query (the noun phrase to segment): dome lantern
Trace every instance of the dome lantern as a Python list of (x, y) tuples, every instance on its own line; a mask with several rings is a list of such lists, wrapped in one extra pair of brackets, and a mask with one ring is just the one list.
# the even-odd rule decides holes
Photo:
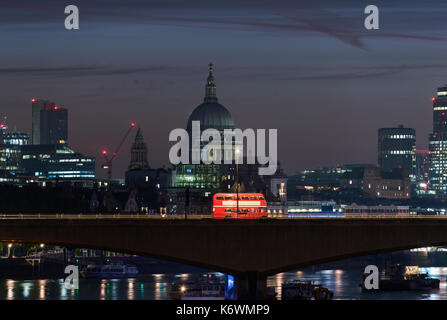
[(216, 86), (214, 81), (213, 70), (213, 63), (209, 63), (209, 74), (207, 80), (205, 91), (205, 95), (204, 102), (217, 102), (216, 90)]
[(216, 86), (214, 81), (213, 68), (213, 64), (209, 63), (209, 73), (206, 84), (206, 88), (204, 102), (193, 110), (188, 120), (187, 127), (188, 132), (191, 132), (192, 126), (192, 121), (200, 121), (201, 130), (212, 128), (221, 131), (228, 129), (234, 129), (234, 123), (230, 113), (224, 106), (217, 102), (216, 91)]

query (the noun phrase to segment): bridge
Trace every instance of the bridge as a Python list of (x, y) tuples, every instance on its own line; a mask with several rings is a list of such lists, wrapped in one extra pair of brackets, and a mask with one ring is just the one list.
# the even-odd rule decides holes
[(139, 255), (187, 264), (234, 275), (239, 283), (239, 297), (262, 297), (266, 277), (277, 273), (326, 262), (358, 256), (425, 246), (447, 245), (447, 218), (440, 216), (388, 217), (312, 218), (246, 220), (216, 220), (199, 216), (191, 216), (186, 220), (182, 217), (103, 215), (8, 216), (0, 215), (0, 241), (11, 242), (24, 242), (106, 250)]

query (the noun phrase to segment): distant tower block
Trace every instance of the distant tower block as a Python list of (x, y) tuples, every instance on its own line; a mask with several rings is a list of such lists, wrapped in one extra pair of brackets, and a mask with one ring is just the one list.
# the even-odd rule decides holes
[(130, 164), (128, 168), (130, 170), (145, 170), (149, 169), (149, 167), (147, 159), (147, 154), (148, 152), (147, 147), (144, 141), (143, 135), (142, 135), (140, 127), (139, 127), (136, 135), (135, 140), (131, 148), (131, 159)]
[(41, 111), (46, 109), (47, 108), (52, 108), (55, 106), (54, 102), (48, 101), (48, 100), (32, 98), (31, 100), (32, 106), (32, 144), (36, 145), (37, 144), (41, 144)]

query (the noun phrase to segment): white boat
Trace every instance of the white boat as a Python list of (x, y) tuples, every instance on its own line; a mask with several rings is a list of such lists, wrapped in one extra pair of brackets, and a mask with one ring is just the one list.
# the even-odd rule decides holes
[(183, 300), (225, 300), (225, 283), (204, 283), (198, 285), (191, 288), (187, 288), (183, 294), (180, 299)]
[(136, 266), (130, 266), (120, 263), (116, 264), (98, 265), (89, 265), (84, 269), (81, 270), (80, 273), (83, 278), (107, 278), (111, 279), (118, 278), (136, 278), (139, 272)]

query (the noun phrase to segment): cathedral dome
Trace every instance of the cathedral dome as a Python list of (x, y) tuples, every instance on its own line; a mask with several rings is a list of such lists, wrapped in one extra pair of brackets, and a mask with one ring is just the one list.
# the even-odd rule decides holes
[(204, 102), (193, 110), (188, 120), (187, 130), (190, 132), (191, 131), (192, 121), (200, 121), (200, 126), (201, 130), (212, 128), (219, 130), (230, 129), (234, 129), (234, 123), (231, 116), (230, 112), (226, 108), (220, 104), (216, 102)]
[(216, 91), (216, 86), (214, 81), (212, 63), (209, 66), (209, 75), (207, 81), (204, 102), (194, 109), (188, 119), (187, 128), (188, 132), (191, 132), (192, 126), (192, 121), (200, 121), (200, 127), (201, 131), (211, 128), (219, 130), (230, 129), (234, 129), (234, 122), (229, 111), (222, 105), (217, 102)]

